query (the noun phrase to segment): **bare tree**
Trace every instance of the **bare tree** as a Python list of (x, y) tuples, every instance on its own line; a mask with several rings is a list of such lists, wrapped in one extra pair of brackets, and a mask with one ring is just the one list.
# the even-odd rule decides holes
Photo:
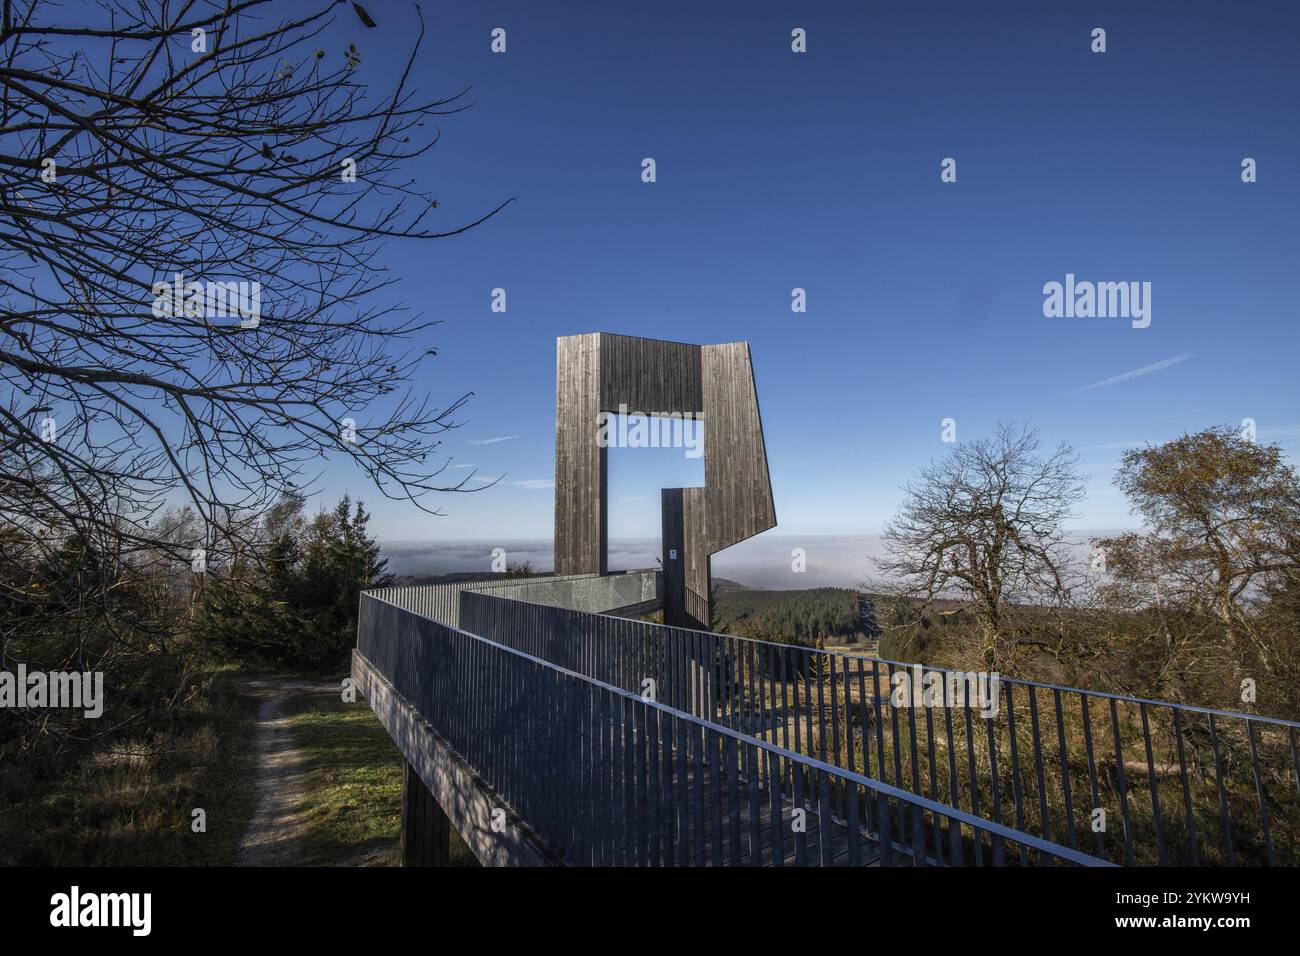
[(449, 483), (430, 459), (467, 395), (435, 408), (425, 393), (408, 387), (435, 353), (420, 336), (431, 324), (377, 295), (394, 281), (379, 257), (385, 239), (434, 239), (462, 232), (501, 209), (454, 227), (434, 227), (439, 202), (400, 171), (439, 140), (435, 118), (464, 109), (463, 92), (446, 99), (420, 99), (408, 82), (425, 27), (415, 6), (412, 50), (389, 90), (367, 89), (364, 33), (375, 24), (363, 10), (330, 2), (294, 18), (266, 0), (106, 0), (69, 6), (44, 0), (3, 0), (0, 54), (0, 518), (14, 524), (100, 531), (124, 547), (153, 545), (149, 522), (180, 494), (219, 535), (235, 530), (234, 516), (258, 512), (283, 495), (309, 486), (327, 456), (348, 455), (387, 496), (423, 503), (428, 492), (466, 489), (466, 479)]
[[(263, 0), (0, 0), (0, 665), (108, 670), (108, 681), (133, 682), (172, 647), (193, 609), (198, 567), (234, 567), (273, 502), (310, 489), (330, 456), (350, 458), (385, 494), (430, 509), (429, 493), (470, 489), (469, 476), (450, 482), (434, 456), (468, 395), (435, 406), (426, 391), (435, 354), (426, 321), (401, 305), (381, 254), (388, 240), (430, 240), (459, 234), (497, 213), (504, 204), (443, 227), (433, 191), (405, 170), (439, 140), (438, 118), (467, 108), (464, 91), (445, 98), (420, 97), (410, 84), (425, 28), (417, 5), (400, 13), (405, 22), (379, 22), (357, 4), (317, 0), (286, 6)], [(385, 63), (366, 41), (386, 29), (412, 37), (407, 57)], [(33, 737), (85, 733), (69, 719), (33, 712), (22, 716)], [(131, 706), (113, 720), (138, 721), (142, 708)]]
[(990, 668), (999, 666), (1009, 611), (1019, 604), (1061, 604), (1069, 594), (1069, 550), (1063, 526), (1083, 494), (1083, 485), (1076, 472), (1077, 458), (1067, 444), (1046, 455), (1040, 455), (1038, 434), (1026, 426), (1000, 424), (991, 436), (955, 445), (946, 458), (923, 469), (917, 479), (905, 486), (906, 500), (883, 534), (886, 556), (876, 562), (895, 597), (924, 606), (946, 596), (968, 602), (980, 626), (983, 662)]

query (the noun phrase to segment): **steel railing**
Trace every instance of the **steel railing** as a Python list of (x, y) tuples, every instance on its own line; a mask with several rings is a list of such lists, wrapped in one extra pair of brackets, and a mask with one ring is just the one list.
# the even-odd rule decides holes
[[(582, 865), (990, 865), (1026, 863), (1099, 865), (1096, 858), (652, 699), (544, 657), (437, 621), (370, 592), (362, 594), (357, 649), (518, 816), (565, 862)], [(461, 613), (480, 615), (494, 607), (495, 629), (518, 625), (517, 643), (555, 643), (544, 631), (558, 610), (467, 591)], [(584, 639), (578, 655), (589, 669), (596, 669), (597, 642)]]
[[(971, 814), (1116, 863), (1211, 865), (1300, 863), (1300, 755), (1296, 722), (1024, 680), (1000, 678), (998, 710), (991, 714), (940, 695), (930, 706), (895, 706), (891, 698), (897, 680), (948, 681), (955, 671), (533, 605), (482, 594), (462, 595), (462, 622), (468, 630), (634, 694), (649, 693), (672, 708), (854, 774), (860, 774)], [(782, 764), (782, 785), (794, 785), (787, 766)], [(766, 785), (766, 767), (758, 766), (759, 779)], [(897, 818), (897, 839), (906, 837)]]

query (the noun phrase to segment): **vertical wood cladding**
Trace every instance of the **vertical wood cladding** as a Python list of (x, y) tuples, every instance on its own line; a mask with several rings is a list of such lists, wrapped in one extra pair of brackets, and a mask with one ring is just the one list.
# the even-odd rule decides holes
[(665, 616), (665, 623), (704, 630), (711, 630), (711, 548), (707, 539), (706, 508), (707, 488), (692, 487), (683, 489), (683, 528), (685, 543), (685, 593), (683, 597), (685, 613), (680, 621), (668, 621)]
[(600, 402), (602, 410), (617, 412), (621, 403), (630, 411), (651, 415), (666, 412), (699, 414), (702, 410), (700, 346), (682, 343), (603, 333), (598, 333), (600, 340), (601, 385)]
[(600, 384), (600, 334), (595, 333), (558, 338), (557, 348), (555, 515), (555, 574), (606, 573), (607, 567), (606, 450), (599, 447), (597, 441), (597, 419)]
[(662, 557), (664, 576), (664, 623), (675, 626), (706, 630), (711, 629), (710, 578), (710, 561), (704, 516), (705, 489), (697, 487), (685, 488), (667, 488), (662, 490)]
[(776, 520), (755, 384), (748, 344), (741, 342), (702, 347), (702, 369), (705, 441), (705, 475), (707, 538), (711, 554), (775, 526)]
[[(662, 499), (666, 588), (666, 623), (707, 629), (711, 624), (710, 555), (776, 525), (776, 521), (750, 353), (746, 342), (703, 346), (603, 333), (590, 333), (557, 339), (557, 365), (555, 570), (557, 574), (607, 573), (607, 452), (597, 441), (601, 412), (662, 413), (703, 414), (705, 488), (666, 489)], [(668, 573), (669, 538), (679, 543), (679, 570)]]

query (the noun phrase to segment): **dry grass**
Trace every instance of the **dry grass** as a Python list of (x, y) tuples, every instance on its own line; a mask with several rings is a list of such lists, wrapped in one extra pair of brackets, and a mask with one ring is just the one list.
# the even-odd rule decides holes
[[(239, 842), (253, 810), (252, 794), (242, 783), (250, 768), (254, 706), (236, 690), (236, 675), (228, 669), (211, 672), (205, 689), (168, 712), (153, 714), (148, 730), (107, 745), (84, 744), (41, 759), (12, 760), (0, 744), (0, 865), (219, 865), (233, 863)], [(207, 832), (192, 832), (192, 810), (206, 810)]]

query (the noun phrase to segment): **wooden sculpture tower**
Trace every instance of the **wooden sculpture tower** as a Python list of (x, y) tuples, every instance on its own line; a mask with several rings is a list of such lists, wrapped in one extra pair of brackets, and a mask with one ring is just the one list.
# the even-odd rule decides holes
[(746, 341), (704, 346), (604, 333), (590, 333), (557, 338), (556, 466), (555, 477), (555, 574), (607, 573), (608, 517), (607, 486), (607, 449), (599, 439), (602, 414), (625, 410), (648, 415), (678, 413), (703, 418), (705, 486), (662, 489), (662, 515), (665, 624), (708, 630), (713, 622), (710, 595), (711, 555), (777, 525), (749, 347)]

